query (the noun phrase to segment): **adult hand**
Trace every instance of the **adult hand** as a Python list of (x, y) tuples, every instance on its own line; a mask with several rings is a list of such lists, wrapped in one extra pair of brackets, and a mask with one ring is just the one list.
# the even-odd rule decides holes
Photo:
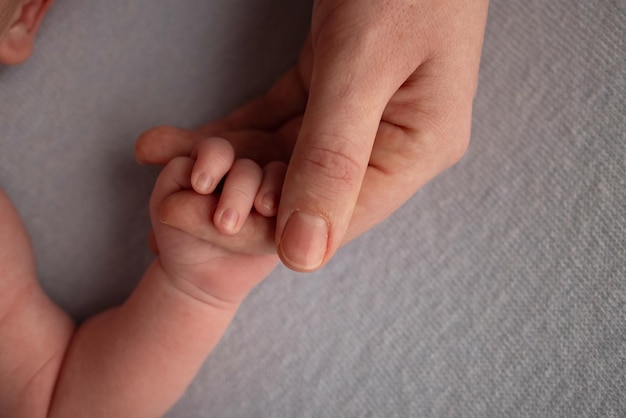
[[(296, 66), (282, 77), (268, 93), (246, 104), (221, 120), (191, 131), (162, 127), (148, 131), (137, 141), (136, 152), (138, 161), (161, 164), (178, 155), (189, 155), (198, 139), (213, 135), (225, 137), (233, 143), (238, 157), (252, 158), (261, 164), (277, 158), (289, 162), (277, 219), (276, 239), (279, 255), (288, 267), (301, 271), (312, 271), (325, 264), (341, 244), (359, 235), (387, 217), (427, 182), (461, 158), (469, 142), (473, 99), (475, 94), (488, 0), (389, 0), (317, 0), (314, 4), (311, 32)], [(180, 226), (199, 237), (204, 235), (206, 220), (183, 218), (197, 210), (171, 210), (161, 217), (171, 225)], [(188, 205), (201, 203), (197, 198)], [(178, 205), (186, 206), (179, 198)]]

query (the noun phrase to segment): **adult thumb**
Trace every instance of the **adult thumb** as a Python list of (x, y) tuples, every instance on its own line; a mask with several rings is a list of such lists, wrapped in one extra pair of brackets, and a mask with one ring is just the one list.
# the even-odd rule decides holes
[(333, 255), (342, 242), (350, 221), (367, 167), (383, 111), (392, 94), (401, 83), (376, 74), (378, 69), (367, 46), (359, 42), (356, 36), (333, 44), (332, 49), (320, 44), (314, 46), (309, 98), (296, 144), (286, 174), (277, 220), (277, 247), (279, 255), (286, 266), (297, 271), (313, 271), (324, 265)]

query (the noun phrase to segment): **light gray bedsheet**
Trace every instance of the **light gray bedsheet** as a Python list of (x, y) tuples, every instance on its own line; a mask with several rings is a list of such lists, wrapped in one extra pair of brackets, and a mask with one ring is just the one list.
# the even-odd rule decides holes
[[(169, 417), (446, 417), (451, 416), (626, 417), (626, 2), (622, 0), (492, 0), (475, 111), (472, 145), (463, 161), (423, 189), (392, 217), (345, 248), (323, 271), (306, 276), (281, 268), (250, 295), (227, 334)], [(21, 68), (0, 69), (0, 185), (7, 190), (22, 214), (34, 241), (40, 278), (48, 294), (79, 319), (125, 299), (151, 258), (145, 244), (148, 231), (147, 201), (157, 169), (134, 164), (133, 141), (143, 130), (162, 123), (191, 127), (221, 115), (266, 88), (293, 61), (307, 29), (310, 3), (285, 0), (227, 0), (107, 1), (59, 0), (44, 25), (34, 58)]]

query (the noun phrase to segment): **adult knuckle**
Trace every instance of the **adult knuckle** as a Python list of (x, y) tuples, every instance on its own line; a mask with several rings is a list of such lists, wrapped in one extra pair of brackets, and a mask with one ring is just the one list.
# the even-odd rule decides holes
[(358, 161), (348, 154), (348, 152), (324, 146), (318, 145), (309, 149), (303, 156), (301, 161), (304, 165), (305, 171), (307, 174), (316, 179), (316, 183), (328, 191), (344, 192), (352, 189), (360, 180), (362, 168)]
[(451, 166), (459, 162), (463, 157), (467, 151), (469, 144), (469, 136), (461, 136), (449, 141), (447, 154), (448, 158), (448, 165)]
[(469, 144), (469, 134), (464, 133), (450, 132), (439, 129), (428, 124), (424, 124), (421, 128), (414, 130), (408, 137), (405, 153), (409, 158), (416, 162), (423, 163), (427, 161), (443, 169), (447, 168), (459, 162), (466, 152)]

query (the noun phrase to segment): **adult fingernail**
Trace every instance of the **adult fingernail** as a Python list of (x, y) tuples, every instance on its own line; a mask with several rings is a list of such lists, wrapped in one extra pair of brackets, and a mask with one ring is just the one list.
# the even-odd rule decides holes
[(297, 270), (308, 271), (316, 269), (322, 264), (327, 250), (329, 230), (326, 220), (321, 217), (308, 213), (300, 211), (294, 211), (289, 218), (284, 229), (279, 246), (279, 249), (284, 261), (291, 267)]

